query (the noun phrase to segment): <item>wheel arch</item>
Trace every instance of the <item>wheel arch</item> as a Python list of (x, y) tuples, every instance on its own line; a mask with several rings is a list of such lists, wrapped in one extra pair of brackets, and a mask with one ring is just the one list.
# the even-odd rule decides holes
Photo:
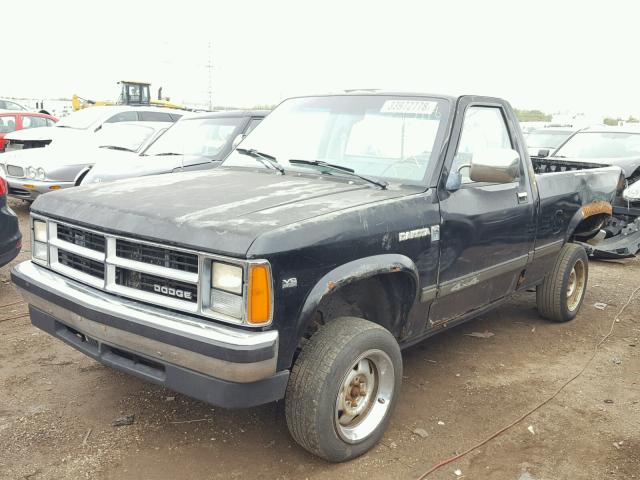
[(612, 206), (609, 202), (603, 201), (594, 201), (584, 205), (578, 209), (569, 222), (565, 242), (569, 241), (576, 237), (585, 240), (593, 237), (603, 227), (606, 222), (612, 215)]
[[(389, 293), (398, 292), (402, 285), (408, 285), (408, 290), (402, 302), (406, 307), (406, 314), (417, 299), (419, 290), (419, 279), (417, 267), (411, 259), (403, 255), (397, 254), (382, 254), (352, 261), (336, 267), (321, 278), (310, 291), (303, 305), (299, 318), (296, 338), (301, 339), (313, 324), (316, 313), (321, 305), (329, 299), (348, 290), (352, 286), (365, 281), (380, 280), (382, 288)], [(397, 335), (400, 332), (391, 332)]]

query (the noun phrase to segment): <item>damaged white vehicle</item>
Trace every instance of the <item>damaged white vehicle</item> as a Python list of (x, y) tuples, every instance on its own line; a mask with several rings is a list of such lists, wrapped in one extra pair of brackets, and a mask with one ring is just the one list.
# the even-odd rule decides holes
[(6, 173), (9, 190), (9, 196), (29, 201), (33, 201), (42, 194), (79, 185), (94, 164), (99, 161), (110, 162), (122, 161), (127, 157), (134, 157), (167, 129), (172, 124), (165, 122), (123, 122), (107, 125), (94, 135), (84, 138), (81, 142), (77, 139), (66, 141), (62, 140), (44, 148), (35, 148), (5, 153), (0, 158), (2, 162), (1, 166)]

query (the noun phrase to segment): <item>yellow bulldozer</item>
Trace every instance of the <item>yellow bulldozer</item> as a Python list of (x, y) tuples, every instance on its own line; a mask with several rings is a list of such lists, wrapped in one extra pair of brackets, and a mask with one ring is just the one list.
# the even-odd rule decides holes
[(158, 88), (158, 99), (152, 99), (150, 93), (150, 83), (145, 82), (125, 81), (124, 80), (117, 83), (121, 86), (121, 92), (117, 101), (103, 100), (91, 100), (80, 97), (74, 94), (72, 98), (72, 107), (74, 111), (93, 106), (116, 105), (150, 105), (169, 108), (180, 109), (186, 109), (186, 107), (176, 104), (170, 102), (168, 98), (162, 98), (162, 87)]

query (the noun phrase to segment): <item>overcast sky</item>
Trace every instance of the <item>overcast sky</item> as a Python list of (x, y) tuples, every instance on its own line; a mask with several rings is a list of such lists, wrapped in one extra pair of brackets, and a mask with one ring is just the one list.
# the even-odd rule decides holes
[(555, 111), (563, 109), (593, 113), (640, 116), (640, 1), (460, 1), (313, 1), (190, 1), (40, 1), (2, 2), (2, 60), (0, 70), (0, 96), (33, 97), (69, 97), (74, 93), (92, 99), (115, 98), (118, 79), (151, 80), (154, 90), (161, 85), (173, 101), (208, 102), (208, 42), (212, 44), (213, 104), (243, 106), (277, 103), (288, 96), (358, 88), (377, 88), (444, 93), (474, 93), (506, 97), (514, 106)]

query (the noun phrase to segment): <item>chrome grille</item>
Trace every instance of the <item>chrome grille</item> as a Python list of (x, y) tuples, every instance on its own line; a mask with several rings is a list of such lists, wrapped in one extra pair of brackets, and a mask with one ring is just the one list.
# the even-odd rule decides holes
[(58, 250), (58, 262), (65, 266), (100, 279), (104, 279), (104, 263), (83, 257), (79, 255), (59, 249)]
[(159, 293), (166, 296), (182, 299), (193, 303), (197, 303), (197, 286), (192, 284), (187, 283), (122, 268), (116, 266), (115, 275), (115, 283), (123, 286), (140, 290), (151, 293)]
[(123, 238), (67, 224), (49, 221), (49, 255), (51, 268), (65, 275), (97, 288), (123, 296), (178, 310), (195, 313), (199, 312), (198, 291), (199, 267), (199, 258), (198, 254), (174, 248), (166, 247), (128, 238)]
[(58, 224), (57, 229), (57, 238), (64, 241), (99, 252), (105, 252), (105, 239), (103, 235), (65, 225)]
[(24, 177), (24, 170), (22, 167), (13, 165), (7, 165), (7, 175), (9, 176), (16, 177), (20, 177), (20, 178)]
[(116, 255), (121, 258), (127, 259), (187, 272), (198, 273), (198, 255), (187, 253), (156, 246), (137, 243), (128, 240), (120, 239), (116, 239)]

